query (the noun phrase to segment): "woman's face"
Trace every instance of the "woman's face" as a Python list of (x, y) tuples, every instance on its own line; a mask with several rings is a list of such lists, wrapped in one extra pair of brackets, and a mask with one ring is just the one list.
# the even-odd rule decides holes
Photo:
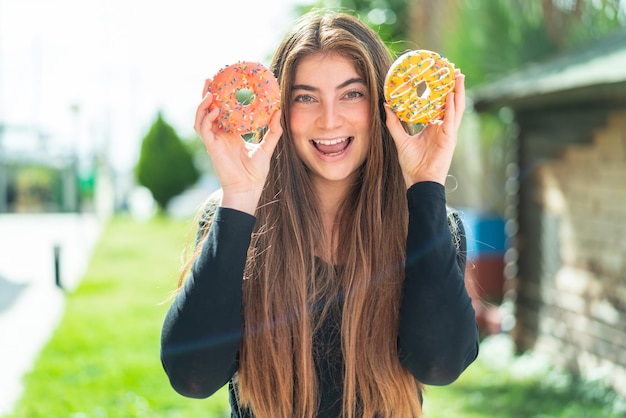
[(353, 63), (346, 58), (337, 54), (324, 55), (314, 54), (302, 59), (296, 68), (295, 77), (291, 94), (290, 125), (297, 154), (312, 173), (313, 179), (318, 185), (328, 182), (354, 181), (358, 168), (364, 163), (370, 144), (369, 128), (370, 116), (370, 97), (365, 81), (357, 72)]

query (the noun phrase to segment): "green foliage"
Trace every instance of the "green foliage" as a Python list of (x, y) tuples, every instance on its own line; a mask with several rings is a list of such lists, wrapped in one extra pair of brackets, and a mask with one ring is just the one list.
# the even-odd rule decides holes
[(200, 417), (224, 418), (228, 416), (228, 396), (225, 388), (210, 398), (203, 400), (185, 398), (177, 394), (171, 387), (159, 360), (159, 342), (161, 325), (169, 304), (168, 298), (176, 286), (181, 250), (188, 242), (189, 222), (158, 217), (144, 223), (135, 223), (128, 217), (113, 219), (106, 227), (95, 249), (87, 271), (78, 288), (67, 296), (64, 317), (48, 343), (41, 353), (33, 369), (24, 379), (24, 392), (14, 411), (7, 418), (123, 418)]
[(139, 160), (135, 169), (136, 178), (141, 185), (149, 189), (161, 210), (165, 209), (170, 200), (181, 193), (199, 179), (199, 173), (194, 164), (192, 154), (179, 137), (173, 127), (169, 125), (159, 112), (155, 121), (142, 142)]
[[(441, 52), (452, 59), (466, 74), (468, 88), (492, 79), (530, 63), (541, 61), (606, 36), (619, 29), (626, 27), (626, 0), (457, 0), (319, 0), (311, 6), (300, 6), (300, 13), (312, 8), (325, 8), (342, 10), (357, 16), (378, 32), (393, 52), (398, 53), (415, 46), (416, 39), (412, 39), (412, 33), (421, 32), (425, 39), (419, 40), (421, 44), (439, 44), (434, 40), (428, 39), (429, 35), (439, 37), (443, 31)], [(412, 10), (426, 13), (441, 9), (449, 18), (445, 27), (435, 27), (413, 28)], [(438, 20), (433, 18), (419, 24), (441, 24)]]
[(390, 50), (396, 54), (401, 53), (409, 49), (410, 41), (410, 22), (409, 5), (413, 2), (410, 0), (319, 0), (311, 6), (300, 6), (299, 12), (302, 13), (314, 8), (338, 10), (351, 14), (358, 17), (364, 22), (378, 33)]
[[(532, 59), (540, 59), (553, 51), (553, 46), (547, 41), (540, 17), (541, 7), (537, 7), (537, 2), (523, 2), (504, 0), (472, 0), (461, 7), (457, 26), (446, 40), (446, 54), (454, 58), (455, 63), (465, 72), (468, 86), (480, 83), (489, 78), (501, 75)], [(532, 50), (524, 47), (525, 43), (533, 45)]]
[(554, 0), (550, 1), (506, 0), (468, 0), (460, 3), (456, 27), (449, 28), (449, 35), (445, 40), (444, 50), (465, 73), (468, 87), (489, 81), (528, 64), (542, 61), (554, 56), (580, 47), (592, 41), (609, 35), (619, 29), (626, 27), (625, 0), (584, 1), (580, 0), (566, 2)]

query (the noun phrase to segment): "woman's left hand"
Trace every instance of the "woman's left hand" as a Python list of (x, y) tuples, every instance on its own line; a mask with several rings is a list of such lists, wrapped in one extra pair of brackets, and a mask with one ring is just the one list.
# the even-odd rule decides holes
[(457, 135), (465, 108), (465, 98), (464, 75), (457, 70), (455, 81), (455, 89), (449, 93), (446, 99), (446, 107), (443, 121), (429, 123), (422, 131), (415, 135), (409, 135), (397, 117), (386, 104), (387, 126), (397, 147), (399, 160), (408, 189), (417, 182), (426, 181), (433, 181), (444, 185), (450, 168), (454, 151), (457, 141)]

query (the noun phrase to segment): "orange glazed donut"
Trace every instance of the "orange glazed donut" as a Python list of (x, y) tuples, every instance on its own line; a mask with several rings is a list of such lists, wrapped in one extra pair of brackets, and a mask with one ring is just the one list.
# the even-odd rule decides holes
[(401, 56), (393, 63), (386, 76), (384, 90), (385, 98), (390, 107), (400, 120), (413, 124), (426, 124), (443, 118), (445, 107), (445, 100), (448, 93), (453, 90), (455, 83), (455, 66), (438, 53), (426, 50), (416, 50), (407, 52)]
[[(221, 109), (218, 119), (218, 124), (220, 128), (228, 132), (242, 134), (254, 132), (267, 127), (273, 112), (280, 107), (280, 92), (278, 83), (272, 72), (261, 64), (250, 62), (240, 62), (221, 68), (213, 78), (208, 90), (214, 95), (213, 104)], [(236, 95), (242, 90), (251, 94), (251, 99), (242, 102)]]

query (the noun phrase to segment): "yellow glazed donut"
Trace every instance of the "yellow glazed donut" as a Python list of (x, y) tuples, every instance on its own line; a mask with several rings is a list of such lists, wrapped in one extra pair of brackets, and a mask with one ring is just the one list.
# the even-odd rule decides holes
[(385, 98), (391, 109), (401, 121), (413, 124), (426, 124), (443, 118), (446, 97), (448, 93), (454, 89), (455, 81), (455, 66), (441, 55), (435, 52), (426, 50), (414, 50), (406, 53), (401, 56), (393, 63), (386, 76), (384, 88)]

